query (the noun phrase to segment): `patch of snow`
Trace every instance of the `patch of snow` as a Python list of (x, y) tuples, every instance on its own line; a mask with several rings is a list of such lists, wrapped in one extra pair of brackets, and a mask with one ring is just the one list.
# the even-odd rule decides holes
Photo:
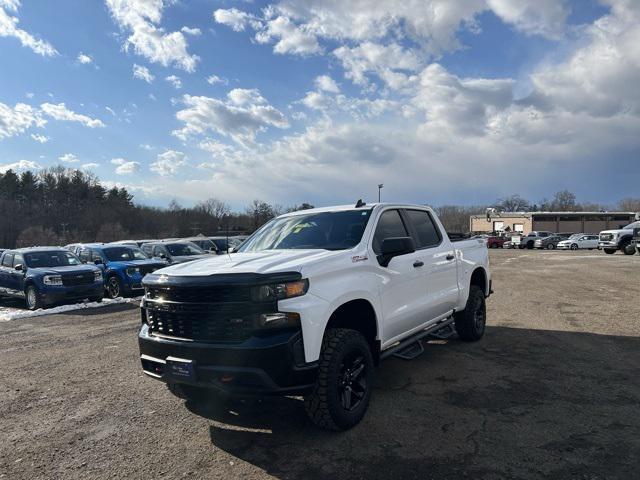
[(142, 297), (126, 298), (119, 297), (115, 299), (109, 299), (105, 298), (102, 302), (89, 302), (58, 306), (56, 307), (31, 311), (22, 308), (4, 307), (0, 307), (0, 322), (15, 320), (25, 318), (31, 318), (41, 316), (59, 314), (79, 310), (91, 308), (99, 308), (111, 305), (127, 303), (137, 305), (140, 303)]

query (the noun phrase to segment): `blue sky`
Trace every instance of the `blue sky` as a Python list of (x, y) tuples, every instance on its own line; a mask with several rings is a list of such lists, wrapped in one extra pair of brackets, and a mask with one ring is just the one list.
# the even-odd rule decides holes
[(36, 169), (60, 164), (93, 172), (105, 183), (127, 186), (141, 203), (165, 205), (173, 198), (186, 205), (214, 196), (240, 208), (255, 198), (286, 205), (305, 201), (320, 205), (377, 197), (376, 184), (385, 183), (384, 199), (425, 203), (485, 203), (515, 192), (535, 201), (568, 187), (583, 200), (612, 204), (625, 197), (640, 196), (640, 91), (640, 4), (632, 0), (473, 0), (450, 2), (443, 0), (353, 0), (285, 0), (278, 2), (172, 0), (0, 0), (0, 169)]

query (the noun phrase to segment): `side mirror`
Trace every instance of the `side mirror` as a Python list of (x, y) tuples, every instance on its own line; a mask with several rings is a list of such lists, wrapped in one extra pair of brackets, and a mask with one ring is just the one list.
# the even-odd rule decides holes
[(159, 256), (159, 258), (167, 260), (165, 259), (167, 259), (167, 255), (165, 253), (161, 253), (157, 256)]
[(103, 264), (103, 263), (102, 259), (98, 258), (94, 260), (94, 264), (99, 265)]
[(410, 237), (391, 237), (383, 240), (381, 247), (381, 253), (378, 257), (379, 264), (384, 267), (388, 266), (389, 263), (393, 257), (407, 254), (415, 252), (415, 241)]
[(24, 266), (22, 264), (19, 264), (15, 265), (14, 269), (17, 271), (22, 271), (24, 270)]

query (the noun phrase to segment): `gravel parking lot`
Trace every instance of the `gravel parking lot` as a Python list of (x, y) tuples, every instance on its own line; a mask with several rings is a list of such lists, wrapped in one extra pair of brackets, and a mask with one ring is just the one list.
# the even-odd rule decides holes
[(587, 252), (491, 250), (495, 294), (489, 300), (489, 326), (482, 342), (467, 345), (455, 340), (428, 344), (425, 354), (410, 363), (396, 358), (385, 361), (377, 373), (376, 390), (366, 419), (353, 430), (340, 434), (321, 432), (307, 422), (300, 399), (290, 398), (226, 403), (201, 410), (170, 395), (162, 384), (144, 377), (139, 366), (136, 338), (139, 315), (134, 305), (122, 304), (0, 323), (0, 478), (14, 479), (129, 478), (278, 478), (455, 479), (466, 478), (637, 479), (640, 463), (640, 257)]

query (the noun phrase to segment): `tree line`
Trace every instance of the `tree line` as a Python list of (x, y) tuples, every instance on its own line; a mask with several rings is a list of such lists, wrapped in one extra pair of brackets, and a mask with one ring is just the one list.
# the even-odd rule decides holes
[[(242, 212), (234, 212), (226, 202), (212, 197), (191, 207), (183, 207), (174, 200), (165, 208), (152, 207), (134, 203), (132, 194), (124, 188), (107, 188), (91, 173), (60, 167), (53, 167), (39, 172), (25, 171), (17, 175), (12, 169), (0, 174), (0, 249), (37, 245), (61, 245), (78, 242), (105, 242), (127, 239), (186, 237), (201, 234), (236, 234), (252, 232), (272, 218), (284, 212), (312, 208), (312, 204), (304, 203), (286, 208), (260, 200), (253, 200)], [(448, 231), (468, 232), (470, 215), (484, 213), (489, 206), (505, 212), (522, 211), (547, 211), (612, 210), (607, 206), (577, 202), (575, 195), (566, 190), (555, 194), (551, 200), (543, 199), (535, 205), (516, 194), (500, 199), (492, 205), (466, 206), (446, 205), (435, 208)], [(640, 199), (625, 199), (613, 208), (625, 211), (640, 211)]]

